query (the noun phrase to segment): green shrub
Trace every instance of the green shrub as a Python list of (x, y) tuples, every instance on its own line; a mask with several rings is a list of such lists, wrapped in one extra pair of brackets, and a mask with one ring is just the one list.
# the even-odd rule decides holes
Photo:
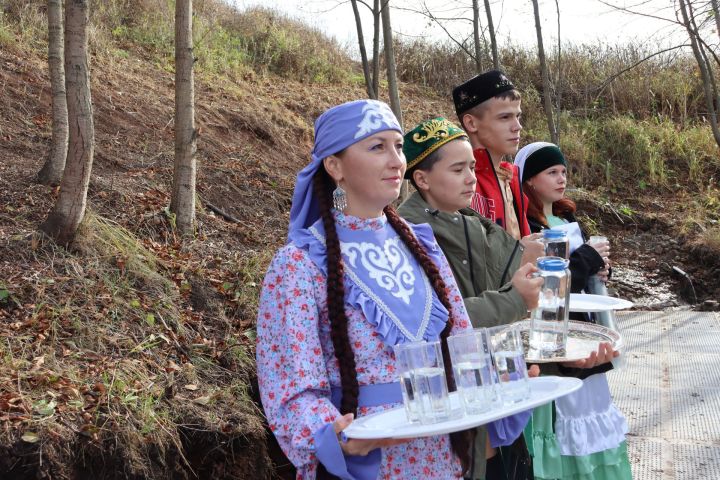
[(260, 8), (255, 8), (244, 12), (237, 19), (235, 27), (250, 58), (253, 67), (257, 70), (265, 70), (283, 76), (300, 80), (322, 82), (340, 82), (346, 80), (349, 76), (352, 65), (349, 58), (337, 43), (327, 37), (320, 31), (271, 10)]

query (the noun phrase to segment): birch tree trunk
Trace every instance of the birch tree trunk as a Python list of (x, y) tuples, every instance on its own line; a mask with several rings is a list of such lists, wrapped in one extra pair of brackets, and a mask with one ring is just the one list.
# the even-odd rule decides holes
[(192, 0), (177, 0), (175, 11), (175, 153), (172, 192), (170, 209), (175, 215), (176, 228), (182, 236), (190, 236), (194, 235), (196, 179), (196, 136), (194, 112), (193, 42), (192, 35)]
[[(389, 0), (384, 0), (384, 4), (382, 10), (382, 20), (384, 47), (390, 101), (390, 105), (402, 128), (402, 117), (396, 72), (396, 67), (393, 43)], [(399, 200), (404, 201), (408, 195), (408, 181), (403, 181)]]
[(534, 10), (538, 47), (538, 53), (543, 85), (543, 104), (550, 136), (553, 143), (558, 144), (558, 137), (553, 120), (553, 114), (551, 98), (551, 89), (549, 75), (545, 55), (542, 36), (539, 8), (537, 0), (532, 0)]
[(716, 27), (716, 32), (719, 38), (720, 38), (720, 1), (716, 0), (711, 0), (713, 14), (715, 19)]
[(690, 38), (692, 50), (700, 70), (707, 111), (708, 109), (708, 118), (714, 138), (720, 148), (720, 129), (718, 125), (718, 117), (715, 102), (711, 64), (707, 62), (704, 53), (701, 49), (703, 48), (698, 39), (699, 32), (693, 28), (687, 3), (687, 0), (679, 0), (679, 4), (684, 26)]
[(382, 11), (382, 20), (384, 47), (390, 103), (391, 108), (402, 126), (402, 114), (399, 95), (393, 42), (389, 0), (384, 0), (384, 5)]
[(48, 59), (50, 80), (52, 96), (52, 134), (50, 151), (43, 166), (37, 175), (37, 180), (40, 184), (55, 186), (60, 184), (65, 166), (68, 147), (68, 120), (67, 99), (65, 87), (64, 46), (62, 0), (47, 0), (48, 16)]
[(481, 55), (480, 34), (480, 23), (479, 0), (473, 0), (472, 4), (473, 12), (473, 37), (475, 57), (476, 72), (479, 74), (483, 72), (483, 68)]
[(490, 37), (492, 56), (493, 62), (493, 66), (496, 70), (500, 68), (499, 60), (498, 51), (495, 33), (493, 19), (489, 0), (484, 0), (485, 7), (488, 24), (488, 28)]
[(89, 0), (66, 0), (65, 17), (65, 86), (67, 94), (67, 106), (69, 125), (69, 138), (67, 159), (56, 204), (40, 229), (62, 245), (69, 245), (74, 238), (78, 227), (85, 214), (87, 196), (94, 151), (94, 130), (90, 87), (87, 32), (89, 17)]
[(561, 117), (562, 87), (563, 83), (562, 66), (561, 41), (561, 21), (559, 4), (559, 0), (555, 0), (557, 19), (557, 54), (556, 63), (557, 73), (555, 85), (555, 122), (554, 124), (558, 142), (560, 137), (561, 129)]
[(380, 0), (374, 0), (373, 7), (373, 25), (374, 29), (373, 38), (373, 82), (372, 80), (373, 91), (375, 94), (374, 99), (379, 99), (380, 68), (380, 51), (379, 47), (380, 43), (381, 9), (380, 4)]
[(377, 98), (373, 90), (372, 79), (370, 71), (370, 68), (366, 51), (361, 19), (357, 4), (357, 0), (351, 0), (356, 26), (362, 65), (365, 81), (367, 93), (369, 98)]

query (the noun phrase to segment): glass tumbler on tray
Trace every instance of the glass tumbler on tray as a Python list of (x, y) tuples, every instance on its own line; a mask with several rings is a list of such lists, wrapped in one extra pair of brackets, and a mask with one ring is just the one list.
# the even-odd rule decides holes
[(487, 329), (490, 340), (495, 368), (496, 378), (499, 388), (500, 400), (507, 405), (526, 400), (530, 397), (530, 388), (525, 360), (521, 334), (519, 329), (510, 325), (502, 325)]
[(429, 424), (451, 419), (451, 408), (440, 342), (439, 340), (430, 342), (415, 342), (406, 344), (403, 348), (407, 361), (414, 398), (417, 403), (420, 422), (424, 424)]
[(476, 329), (472, 331), (448, 337), (448, 342), (457, 389), (463, 402), (464, 409), (467, 414), (480, 414), (491, 410), (497, 400), (492, 362), (492, 358), (487, 331), (483, 329)]

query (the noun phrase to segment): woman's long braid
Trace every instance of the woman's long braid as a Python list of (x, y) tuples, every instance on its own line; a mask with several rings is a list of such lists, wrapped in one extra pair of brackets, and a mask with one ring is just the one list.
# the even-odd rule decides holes
[(340, 244), (335, 226), (335, 222), (330, 209), (332, 182), (325, 170), (321, 168), (314, 178), (314, 193), (319, 202), (321, 216), (325, 232), (327, 257), (327, 301), (331, 335), (335, 354), (339, 364), (342, 393), (340, 411), (343, 415), (349, 413), (357, 414), (359, 387), (355, 359), (348, 333), (348, 320), (345, 312), (344, 269), (341, 260)]
[[(440, 335), (444, 366), (449, 388), (452, 390), (456, 387), (452, 370), (447, 339), (453, 326), (452, 307), (447, 294), (446, 285), (440, 273), (438, 266), (432, 261), (423, 247), (417, 239), (407, 223), (401, 219), (393, 207), (389, 206), (383, 210), (389, 222), (422, 267), (434, 289), (439, 299), (449, 312), (448, 322)], [(451, 443), (455, 453), (460, 459), (464, 473), (469, 469), (471, 460), (470, 451), (473, 439), (474, 430), (468, 430), (450, 434)]]

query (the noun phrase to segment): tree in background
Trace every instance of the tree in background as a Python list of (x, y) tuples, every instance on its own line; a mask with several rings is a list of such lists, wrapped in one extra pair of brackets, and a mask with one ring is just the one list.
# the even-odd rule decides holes
[[(697, 21), (692, 1), (688, 0), (679, 0), (679, 8), (682, 20), (681, 23), (686, 30), (690, 39), (692, 50), (700, 70), (707, 110), (707, 117), (716, 142), (720, 147), (720, 129), (718, 123), (718, 108), (720, 108), (720, 92), (716, 83), (713, 65), (708, 56), (714, 53), (703, 40)], [(720, 68), (720, 61), (716, 55), (714, 58)]]
[[(363, 0), (351, 0), (356, 25), (361, 61), (368, 97), (376, 100), (379, 96), (380, 54), (380, 47), (381, 5), (379, 0), (374, 0), (372, 7)], [(373, 16), (373, 39), (372, 66), (367, 54), (361, 18), (358, 6), (358, 1), (370, 10)]]
[(370, 66), (367, 55), (361, 19), (357, 3), (357, 0), (351, 0), (351, 3), (355, 19), (361, 60), (366, 87), (369, 98), (377, 98), (377, 94), (373, 87), (373, 79), (370, 72)]
[[(384, 48), (390, 103), (391, 108), (396, 116), (401, 126), (403, 125), (402, 116), (402, 112), (400, 102), (396, 70), (396, 66), (393, 43), (390, 8), (390, 0), (383, 0), (382, 13), (381, 11)], [(404, 201), (408, 195), (408, 181), (403, 181), (399, 200)]]
[(556, 63), (555, 67), (557, 75), (555, 81), (555, 106), (556, 110), (555, 117), (555, 121), (554, 125), (558, 141), (559, 141), (561, 127), (560, 122), (561, 116), (563, 72), (562, 66), (561, 21), (561, 17), (559, 4), (559, 0), (555, 0), (557, 19), (557, 42)]
[(396, 66), (393, 43), (391, 20), (389, 0), (384, 0), (382, 10), (382, 20), (384, 49), (388, 83), (390, 103), (391, 108), (397, 117), (401, 126), (402, 124), (402, 114), (400, 102), (396, 70)]
[(194, 105), (194, 88), (193, 65), (195, 60), (193, 54), (192, 23), (192, 0), (177, 0), (175, 6), (175, 155), (170, 210), (175, 216), (176, 227), (182, 236), (194, 235), (196, 178), (196, 142), (197, 132), (195, 128)]
[(68, 146), (68, 120), (67, 101), (65, 85), (63, 20), (62, 0), (47, 0), (48, 28), (48, 56), (49, 72), (52, 96), (52, 135), (50, 151), (43, 166), (37, 175), (37, 180), (40, 184), (55, 186), (60, 184), (65, 166)]
[(493, 66), (495, 69), (499, 69), (500, 67), (498, 51), (493, 19), (489, 0), (484, 0), (485, 9), (488, 22), (488, 27), (490, 39), (491, 49), (492, 54)]
[(59, 194), (55, 205), (48, 217), (41, 226), (41, 230), (63, 245), (69, 245), (74, 238), (78, 227), (84, 216), (94, 151), (94, 128), (90, 86), (87, 29), (89, 18), (88, 0), (67, 0), (65, 8), (65, 39), (64, 57), (66, 78), (67, 106), (69, 125), (69, 144), (66, 164), (60, 185)]
[(372, 70), (373, 76), (372, 82), (373, 92), (377, 95), (373, 98), (377, 99), (379, 94), (380, 66), (380, 49), (379, 51), (380, 39), (381, 13), (381, 7), (380, 0), (374, 0), (372, 12), (373, 14), (373, 66)]
[(553, 117), (553, 113), (551, 97), (551, 87), (547, 64), (544, 51), (539, 9), (538, 0), (532, 0), (534, 11), (538, 48), (538, 54), (541, 71), (543, 87), (543, 106), (552, 143), (559, 144), (558, 134), (555, 128)]
[(479, 0), (473, 0), (472, 4), (473, 12), (473, 40), (475, 56), (474, 60), (476, 66), (476, 70), (479, 75), (484, 70), (482, 62), (482, 54), (480, 40), (480, 34), (481, 28), (479, 6)]

